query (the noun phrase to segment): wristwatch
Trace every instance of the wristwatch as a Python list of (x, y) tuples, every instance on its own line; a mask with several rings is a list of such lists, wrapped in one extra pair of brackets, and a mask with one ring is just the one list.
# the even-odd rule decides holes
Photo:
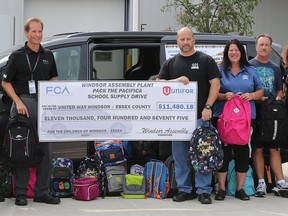
[(213, 107), (209, 104), (206, 104), (205, 107), (205, 109), (211, 109)]

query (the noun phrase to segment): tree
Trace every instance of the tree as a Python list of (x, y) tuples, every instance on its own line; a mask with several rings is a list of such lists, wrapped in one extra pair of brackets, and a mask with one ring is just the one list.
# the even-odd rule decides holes
[(161, 11), (166, 11), (172, 8), (175, 8), (176, 14), (176, 18), (179, 23), (184, 26), (189, 26), (194, 28), (197, 32), (208, 33), (225, 33), (236, 32), (242, 35), (253, 35), (252, 24), (254, 24), (253, 18), (250, 14), (254, 9), (262, 0), (166, 0), (166, 4), (162, 6)]

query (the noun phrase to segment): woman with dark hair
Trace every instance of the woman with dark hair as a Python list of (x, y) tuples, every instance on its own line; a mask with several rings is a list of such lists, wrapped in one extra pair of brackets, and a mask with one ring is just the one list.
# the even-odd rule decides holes
[[(216, 126), (219, 115), (222, 113), (225, 102), (232, 99), (236, 94), (240, 94), (242, 99), (250, 102), (251, 108), (251, 120), (255, 119), (256, 115), (255, 104), (254, 100), (260, 99), (263, 95), (263, 91), (261, 82), (256, 72), (255, 68), (248, 63), (244, 46), (236, 39), (228, 41), (224, 49), (223, 57), (223, 61), (219, 68), (222, 75), (221, 81), (221, 87), (216, 101), (214, 105), (213, 116), (212, 122)], [(237, 189), (235, 193), (235, 197), (241, 200), (249, 200), (250, 198), (245, 192), (243, 188), (247, 172), (249, 168), (249, 149), (248, 145), (238, 145), (231, 143), (223, 143), (224, 157), (223, 167), (217, 172), (218, 184), (218, 192), (216, 193), (215, 200), (224, 200), (226, 194), (225, 185), (228, 168), (229, 163), (231, 159), (235, 159), (235, 168), (237, 179)]]

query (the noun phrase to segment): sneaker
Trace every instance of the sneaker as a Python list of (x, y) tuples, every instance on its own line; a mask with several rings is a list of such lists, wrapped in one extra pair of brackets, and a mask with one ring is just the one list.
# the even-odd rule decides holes
[(199, 194), (198, 199), (201, 203), (202, 204), (212, 204), (212, 200), (211, 199), (210, 194), (206, 193), (201, 193), (203, 194)]
[(275, 196), (279, 196), (283, 197), (288, 198), (288, 184), (285, 182), (286, 183), (281, 185), (276, 183), (276, 187), (273, 188), (272, 191), (273, 192)]
[(22, 206), (26, 206), (27, 204), (26, 196), (23, 194), (19, 194), (18, 196), (17, 194), (15, 201), (15, 205)]
[(215, 200), (222, 201), (224, 200), (226, 195), (226, 191), (220, 189), (216, 194), (215, 196)]
[(238, 191), (236, 190), (235, 194), (235, 198), (238, 198), (243, 201), (247, 201), (251, 199), (250, 198), (245, 192), (243, 189), (241, 189)]
[(255, 196), (256, 197), (264, 198), (267, 193), (266, 188), (267, 188), (265, 183), (259, 183), (256, 189)]
[(180, 191), (174, 196), (173, 197), (173, 201), (176, 202), (182, 202), (187, 200), (191, 200), (195, 198), (195, 196), (191, 193), (187, 193)]

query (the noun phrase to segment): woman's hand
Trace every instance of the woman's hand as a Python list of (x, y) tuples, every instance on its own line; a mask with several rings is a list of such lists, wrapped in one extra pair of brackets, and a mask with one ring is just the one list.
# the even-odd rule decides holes
[(252, 93), (245, 93), (241, 95), (240, 98), (247, 101), (253, 100), (253, 96)]
[(225, 100), (229, 100), (233, 98), (234, 96), (235, 95), (231, 92), (227, 92), (226, 94), (225, 92)]

